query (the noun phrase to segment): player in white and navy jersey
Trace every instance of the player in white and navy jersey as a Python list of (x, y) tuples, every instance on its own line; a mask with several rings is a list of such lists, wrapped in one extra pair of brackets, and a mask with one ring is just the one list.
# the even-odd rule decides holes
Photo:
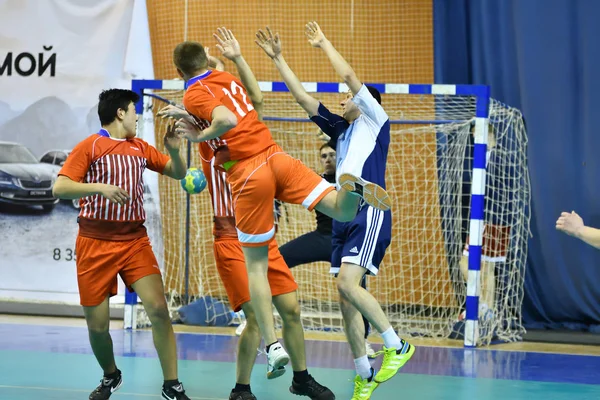
[[(380, 264), (391, 239), (391, 212), (378, 210), (363, 203), (354, 219), (346, 223), (333, 222), (333, 251), (331, 272), (338, 274), (337, 283), (347, 338), (354, 356), (357, 373), (353, 400), (369, 399), (378, 384), (392, 378), (414, 353), (414, 347), (398, 337), (376, 299), (359, 285), (365, 273), (376, 275)], [(277, 34), (257, 32), (257, 43), (273, 60), (293, 96), (320, 128), (336, 142), (337, 158), (337, 184), (345, 189), (358, 191), (366, 198), (371, 195), (390, 204), (385, 193), (385, 172), (390, 136), (390, 125), (389, 118), (380, 104), (381, 96), (376, 89), (363, 84), (349, 65), (326, 38), (316, 23), (308, 23), (306, 27), (306, 34), (311, 45), (322, 49), (329, 58), (335, 70), (344, 80), (350, 91), (341, 103), (343, 116), (331, 113), (326, 107), (308, 94), (281, 54), (281, 43)], [(361, 314), (365, 316), (384, 339), (384, 360), (380, 371), (375, 375), (367, 357), (363, 340), (364, 330)], [(345, 179), (355, 175), (358, 179)]]
[[(286, 243), (279, 248), (285, 262), (290, 269), (299, 265), (312, 263), (322, 261), (331, 262), (333, 253), (332, 240), (332, 235), (334, 222), (332, 218), (316, 210), (316, 229), (310, 232), (304, 234)], [(335, 142), (327, 135), (328, 142), (323, 144), (319, 149), (320, 159), (323, 169), (321, 176), (331, 183), (335, 183), (336, 167), (336, 159)], [(370, 333), (370, 324), (363, 316), (363, 320), (365, 327), (365, 344), (367, 356), (373, 359), (384, 353), (382, 351), (375, 351), (369, 342), (368, 337)], [(361, 286), (366, 289), (367, 279), (365, 275), (361, 281)], [(312, 250), (309, 252), (305, 251), (308, 248)]]

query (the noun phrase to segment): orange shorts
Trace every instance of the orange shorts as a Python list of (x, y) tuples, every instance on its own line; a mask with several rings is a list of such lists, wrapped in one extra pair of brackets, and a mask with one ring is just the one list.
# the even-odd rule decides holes
[(110, 241), (78, 236), (76, 241), (77, 269), (78, 284), (80, 295), (81, 306), (96, 306), (102, 303), (108, 295), (113, 296), (117, 294), (118, 284), (116, 275), (120, 275), (126, 285), (130, 288), (133, 283), (146, 276), (154, 274), (160, 274), (160, 270), (149, 240), (147, 236), (126, 241)]
[[(242, 305), (250, 300), (249, 284), (244, 255), (238, 239), (226, 239), (214, 241), (214, 253), (218, 272), (225, 287), (232, 308), (236, 313), (240, 310)], [(288, 293), (294, 292), (298, 287), (291, 272), (280, 253), (278, 247), (277, 243), (274, 239), (269, 245), (268, 279), (271, 288), (272, 296), (276, 296)]]
[(301, 162), (285, 153), (279, 146), (273, 145), (261, 153), (251, 158), (238, 162), (228, 172), (228, 181), (231, 185), (233, 202), (235, 213), (238, 238), (242, 246), (263, 246), (271, 241), (274, 237), (275, 231), (273, 209), (273, 203), (275, 198), (287, 203), (296, 204), (301, 204), (309, 210), (313, 209), (325, 195), (334, 190), (333, 186), (320, 176)]
[[(510, 242), (510, 226), (492, 225), (484, 225), (482, 244), (482, 260), (489, 262), (505, 262)], [(463, 250), (463, 256), (469, 256), (469, 238), (467, 235), (467, 240)]]

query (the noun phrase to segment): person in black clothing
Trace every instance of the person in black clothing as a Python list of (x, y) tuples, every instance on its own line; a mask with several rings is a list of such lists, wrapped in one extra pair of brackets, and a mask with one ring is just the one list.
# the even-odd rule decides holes
[[(321, 261), (330, 262), (332, 253), (332, 219), (319, 211), (315, 210), (317, 226), (315, 230), (302, 235), (279, 247), (279, 249), (288, 267), (291, 268), (304, 264)], [(335, 184), (336, 162), (336, 151), (331, 147), (330, 143), (324, 143), (320, 149), (320, 161), (323, 168), (322, 176), (329, 182)], [(306, 251), (309, 247), (312, 251)]]
[[(332, 218), (316, 210), (316, 230), (304, 234), (279, 247), (280, 252), (289, 268), (291, 268), (301, 265), (320, 261), (327, 262), (331, 262), (332, 252)], [(336, 181), (336, 151), (333, 143), (330, 141), (320, 146), (320, 161), (323, 168), (322, 177), (334, 185)], [(367, 355), (371, 358), (375, 358), (382, 352), (375, 352), (367, 341), (368, 336), (370, 332), (370, 323), (363, 317), (365, 328), (365, 339), (367, 350)], [(362, 287), (366, 289), (366, 273), (361, 282)]]

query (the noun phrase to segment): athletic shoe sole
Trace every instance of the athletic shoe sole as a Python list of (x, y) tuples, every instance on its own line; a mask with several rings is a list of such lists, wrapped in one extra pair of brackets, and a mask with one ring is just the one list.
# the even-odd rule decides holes
[(360, 195), (365, 201), (368, 204), (376, 209), (383, 211), (389, 211), (392, 205), (391, 200), (385, 189), (374, 183), (366, 181), (361, 178), (350, 174), (347, 173), (340, 175), (339, 183), (342, 188), (352, 193)]

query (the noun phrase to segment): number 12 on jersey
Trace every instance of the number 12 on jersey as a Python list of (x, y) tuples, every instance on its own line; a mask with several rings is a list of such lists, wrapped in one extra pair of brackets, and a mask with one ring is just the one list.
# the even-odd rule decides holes
[[(237, 112), (242, 119), (246, 114), (254, 109), (253, 105), (248, 101), (246, 92), (243, 87), (238, 84), (234, 81), (231, 82), (231, 91), (226, 88), (222, 88), (223, 92), (227, 95), (232, 102)], [(241, 94), (241, 100), (245, 106), (247, 111), (244, 111), (238, 102), (234, 97), (235, 95), (239, 99)]]

